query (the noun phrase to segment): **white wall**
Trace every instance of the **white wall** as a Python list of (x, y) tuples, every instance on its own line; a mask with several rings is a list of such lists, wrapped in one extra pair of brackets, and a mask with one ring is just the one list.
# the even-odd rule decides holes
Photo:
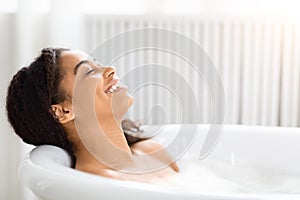
[(0, 33), (0, 58), (1, 62), (0, 85), (1, 85), (0, 92), (0, 134), (0, 157), (1, 161), (0, 170), (0, 199), (17, 199), (20, 197), (18, 191), (20, 188), (18, 183), (17, 174), (17, 170), (18, 166), (15, 164), (19, 161), (20, 143), (19, 139), (14, 135), (9, 127), (6, 119), (5, 110), (5, 103), (6, 89), (8, 85), (8, 82), (15, 70), (14, 69), (15, 61), (16, 57), (15, 44), (14, 40), (13, 40), (15, 32), (13, 24), (14, 19), (14, 15), (0, 15), (0, 22), (1, 26)]

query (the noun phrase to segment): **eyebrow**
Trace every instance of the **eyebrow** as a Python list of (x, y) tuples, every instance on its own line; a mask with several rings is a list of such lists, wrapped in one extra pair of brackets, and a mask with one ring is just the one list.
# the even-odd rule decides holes
[(78, 71), (79, 67), (83, 64), (88, 63), (90, 62), (87, 60), (83, 60), (81, 61), (75, 66), (74, 71), (74, 75), (76, 75)]

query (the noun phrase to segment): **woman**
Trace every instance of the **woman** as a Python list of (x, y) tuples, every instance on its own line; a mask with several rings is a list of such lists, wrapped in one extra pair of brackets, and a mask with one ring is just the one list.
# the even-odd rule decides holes
[[(45, 48), (30, 66), (20, 69), (12, 80), (8, 89), (6, 105), (8, 119), (17, 135), (21, 137), (24, 142), (34, 145), (50, 144), (63, 148), (71, 155), (74, 169), (116, 179), (144, 182), (148, 182), (154, 177), (164, 177), (176, 174), (179, 170), (176, 164), (159, 143), (151, 139), (139, 139), (124, 135), (124, 124), (135, 125), (130, 121), (124, 121), (122, 130), (122, 118), (133, 102), (133, 98), (129, 95), (126, 86), (119, 86), (119, 80), (114, 67), (104, 67), (98, 64), (83, 52), (65, 49)], [(149, 153), (148, 162), (155, 162), (168, 163), (167, 167), (148, 173), (136, 174), (123, 172), (128, 167), (125, 163), (131, 163), (131, 169), (137, 169), (143, 166), (143, 163), (132, 162), (137, 156)], [(122, 161), (113, 166), (107, 163), (116, 158), (109, 149), (105, 148), (109, 143), (123, 153), (118, 154), (117, 160)], [(96, 157), (85, 142), (90, 142), (105, 154)], [(88, 95), (92, 95), (94, 114), (84, 106), (90, 106)], [(96, 139), (91, 134), (96, 131), (100, 131), (103, 139)], [(94, 115), (97, 122), (98, 129), (90, 117)], [(101, 160), (103, 156), (108, 160)], [(151, 154), (158, 151), (160, 154)], [(133, 127), (138, 129), (138, 124)], [(90, 87), (95, 86), (94, 91)]]

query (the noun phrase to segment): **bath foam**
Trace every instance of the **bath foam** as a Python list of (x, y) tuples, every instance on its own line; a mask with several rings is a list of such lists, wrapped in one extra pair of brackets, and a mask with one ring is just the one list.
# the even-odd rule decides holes
[(290, 174), (283, 171), (248, 165), (249, 166), (239, 166), (231, 165), (217, 161), (200, 160), (194, 156), (185, 156), (185, 158), (181, 160), (180, 165), (181, 172), (171, 177), (165, 178), (155, 178), (150, 182), (154, 184), (181, 189), (185, 191), (199, 192), (203, 194), (258, 194), (300, 194), (300, 176)]

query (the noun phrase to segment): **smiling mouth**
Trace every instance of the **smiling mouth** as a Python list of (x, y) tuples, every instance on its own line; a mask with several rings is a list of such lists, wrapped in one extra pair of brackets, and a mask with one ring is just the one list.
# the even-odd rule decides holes
[(120, 83), (117, 79), (116, 83), (115, 83), (107, 88), (105, 91), (105, 93), (113, 93), (118, 90), (119, 87), (120, 89)]

